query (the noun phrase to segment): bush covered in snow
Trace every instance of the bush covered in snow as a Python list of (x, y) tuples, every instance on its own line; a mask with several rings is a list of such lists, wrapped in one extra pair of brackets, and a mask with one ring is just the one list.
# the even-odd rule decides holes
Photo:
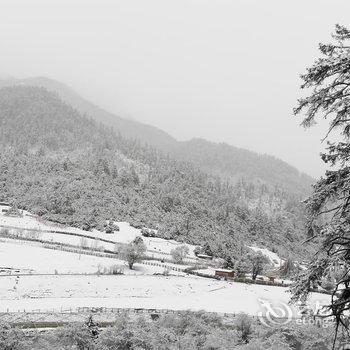
[(170, 253), (174, 262), (180, 264), (178, 263), (182, 263), (184, 259), (188, 256), (189, 252), (189, 249), (187, 245), (180, 245), (173, 249), (172, 249)]
[(128, 244), (124, 245), (120, 247), (118, 253), (121, 258), (127, 262), (130, 269), (133, 269), (133, 264), (141, 260), (143, 256), (146, 251), (146, 247), (143, 242), (141, 237), (136, 237), (136, 239), (132, 242)]
[(156, 232), (153, 230), (145, 228), (142, 228), (141, 231), (142, 236), (147, 237), (156, 237)]

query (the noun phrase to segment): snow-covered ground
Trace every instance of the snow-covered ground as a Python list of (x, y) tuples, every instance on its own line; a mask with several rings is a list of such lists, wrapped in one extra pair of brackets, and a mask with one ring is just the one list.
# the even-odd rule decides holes
[(209, 268), (203, 268), (195, 270), (197, 272), (205, 274), (210, 276), (214, 276), (215, 274), (215, 269), (211, 267), (207, 267)]
[[(154, 255), (154, 257), (160, 258), (166, 254), (170, 254), (171, 250), (175, 248), (180, 245), (186, 245), (189, 249), (189, 253), (188, 258), (196, 259), (196, 258), (193, 252), (196, 246), (188, 244), (181, 243), (174, 240), (166, 240), (161, 238), (147, 237), (142, 237), (145, 244), (147, 248), (149, 255)], [(128, 243), (135, 239), (137, 236), (141, 236), (141, 230), (131, 227), (129, 223), (125, 222), (117, 222), (118, 227), (119, 225), (120, 230), (113, 235), (116, 242), (123, 243)], [(112, 236), (111, 234), (106, 236)]]
[[(115, 250), (115, 244), (99, 241), (98, 238), (105, 239), (117, 243), (128, 243), (132, 241), (137, 237), (142, 235), (140, 229), (136, 229), (126, 222), (116, 222), (120, 229), (119, 231), (112, 234), (108, 234), (97, 230), (87, 231), (78, 228), (70, 227), (58, 224), (42, 219), (31, 214), (23, 210), (23, 217), (13, 217), (7, 216), (2, 213), (2, 209), (8, 209), (8, 207), (0, 206), (0, 226), (19, 228), (23, 230), (22, 235), (29, 234), (24, 230), (36, 230), (39, 238), (47, 241), (74, 245), (79, 246), (84, 245), (88, 247), (95, 248), (99, 247), (111, 250)], [(170, 257), (170, 251), (183, 243), (172, 240), (167, 240), (160, 238), (146, 237), (142, 237), (148, 251), (147, 255), (156, 258)], [(51, 232), (44, 231), (61, 231), (73, 233), (79, 235), (87, 235), (98, 239), (91, 239), (72, 236)], [(189, 254), (186, 261), (194, 261), (196, 258), (193, 252), (195, 245), (186, 244), (189, 249)], [(14, 229), (13, 231), (19, 231)]]
[[(86, 273), (91, 274), (99, 272), (103, 273), (111, 268), (115, 268), (123, 270), (124, 274), (139, 275), (146, 274), (163, 273), (166, 265), (170, 264), (164, 264), (164, 267), (150, 266), (136, 263), (133, 270), (130, 270), (125, 262), (117, 259), (80, 254), (56, 250), (42, 248), (31, 244), (22, 244), (14, 243), (9, 240), (0, 239), (0, 279), (2, 274), (6, 274), (6, 272), (1, 273), (1, 270), (5, 268), (15, 270), (26, 273), (30, 272), (35, 273), (46, 273), (51, 274), (56, 273), (60, 274), (75, 273)], [(171, 274), (182, 274), (179, 272), (171, 271)]]
[[(181, 310), (202, 310), (225, 313), (245, 312), (252, 315), (258, 315), (262, 310), (263, 304), (269, 303), (273, 306), (279, 306), (288, 304), (290, 296), (286, 288), (227, 282), (195, 277), (171, 276), (141, 276), (120, 275), (116, 276), (39, 276), (1, 277), (0, 290), (0, 311), (37, 310), (48, 311), (53, 309), (83, 307), (149, 308)], [(330, 297), (326, 295), (313, 293), (308, 304), (312, 308), (329, 302)], [(294, 316), (297, 316), (298, 307), (293, 307)]]
[[(273, 286), (255, 285), (223, 281), (186, 275), (181, 272), (171, 271), (169, 276), (159, 276), (165, 271), (164, 267), (135, 264), (135, 270), (129, 270), (124, 261), (116, 259), (79, 254), (43, 248), (37, 243), (22, 242), (9, 239), (0, 239), (0, 311), (39, 310), (45, 311), (79, 307), (151, 308), (159, 309), (189, 310), (202, 310), (226, 313), (246, 312), (252, 315), (258, 315), (263, 305), (274, 305), (287, 304), (290, 297), (287, 288)], [(129, 243), (142, 233), (125, 222), (117, 222), (121, 230), (113, 234), (96, 231), (89, 232), (48, 222), (24, 212), (24, 216), (20, 218), (3, 216), (0, 212), (0, 226), (16, 227), (22, 230), (34, 229), (38, 231), (41, 238), (49, 241), (67, 243), (82, 246), (82, 238), (44, 231), (63, 231), (107, 239), (117, 243)], [(168, 257), (171, 250), (182, 243), (158, 238), (143, 237), (149, 255), (159, 258)], [(281, 266), (282, 260), (274, 253), (265, 248), (248, 247), (255, 251), (259, 251), (267, 257), (275, 267)], [(329, 303), (329, 296), (313, 293), (309, 302), (312, 309), (317, 304)], [(1, 269), (8, 268), (33, 274), (19, 277), (6, 275), (6, 271), (1, 274)], [(124, 275), (91, 275), (106, 271), (113, 266), (124, 270)], [(87, 244), (92, 247), (101, 246), (109, 249), (115, 245), (92, 239)], [(194, 246), (188, 245), (190, 249), (190, 258), (189, 262), (193, 263), (196, 259), (193, 253)], [(199, 271), (214, 275), (215, 270), (210, 266)], [(39, 276), (34, 273), (55, 274)], [(88, 275), (61, 275), (69, 273)], [(298, 308), (293, 308), (296, 316)]]
[[(20, 228), (24, 231), (30, 229), (37, 230), (39, 238), (48, 241), (73, 245), (78, 246), (84, 245), (91, 248), (103, 248), (111, 250), (115, 249), (115, 244), (100, 241), (99, 238), (105, 239), (117, 243), (128, 243), (132, 241), (137, 237), (141, 235), (147, 248), (147, 255), (159, 259), (166, 257), (169, 259), (171, 250), (183, 244), (174, 240), (166, 240), (161, 238), (147, 237), (143, 237), (140, 230), (131, 226), (126, 222), (116, 222), (120, 229), (119, 231), (112, 234), (107, 234), (98, 230), (86, 231), (78, 228), (70, 227), (48, 221), (34, 215), (26, 211), (23, 211), (23, 217), (13, 217), (7, 216), (2, 213), (2, 209), (9, 209), (5, 206), (0, 206), (0, 226), (16, 227)], [(278, 267), (284, 262), (277, 254), (265, 248), (261, 248), (253, 246), (247, 246), (255, 252), (260, 252), (270, 260), (271, 264), (275, 267)], [(186, 244), (189, 249), (189, 254), (186, 260), (190, 263), (198, 260), (194, 254), (195, 245)], [(61, 231), (73, 233), (79, 235), (87, 235), (98, 239), (89, 239), (44, 231)]]

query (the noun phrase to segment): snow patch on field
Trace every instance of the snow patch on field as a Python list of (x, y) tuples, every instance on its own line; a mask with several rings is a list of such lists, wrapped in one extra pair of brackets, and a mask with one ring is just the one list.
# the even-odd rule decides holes
[(265, 248), (260, 248), (252, 246), (248, 246), (248, 248), (249, 248), (255, 252), (259, 252), (263, 254), (264, 256), (268, 258), (270, 262), (275, 266), (273, 267), (280, 267), (284, 260), (280, 258), (277, 254)]
[[(125, 262), (121, 260), (68, 252), (56, 250), (47, 249), (27, 244), (21, 244), (0, 240), (0, 279), (1, 277), (1, 270), (7, 269), (25, 271), (31, 270), (33, 273), (52, 274), (56, 273), (63, 274), (71, 273), (72, 274), (84, 273), (91, 274), (101, 272), (105, 269), (116, 267), (123, 270), (124, 274), (139, 275), (146, 274), (163, 273), (165, 267), (151, 266), (136, 263), (133, 270), (130, 270)], [(176, 273), (174, 270), (170, 273)]]

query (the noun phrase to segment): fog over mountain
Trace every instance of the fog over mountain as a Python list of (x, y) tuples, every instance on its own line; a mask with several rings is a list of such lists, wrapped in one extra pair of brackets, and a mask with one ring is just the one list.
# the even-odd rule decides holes
[(234, 184), (242, 178), (247, 182), (264, 183), (272, 188), (277, 187), (298, 195), (304, 195), (310, 192), (313, 179), (305, 174), (300, 173), (297, 169), (280, 160), (268, 155), (262, 155), (222, 143), (214, 143), (198, 138), (187, 141), (179, 141), (160, 129), (112, 114), (95, 105), (82, 97), (76, 92), (61, 82), (43, 77), (35, 77), (37, 78), (0, 80), (0, 86), (10, 86), (15, 85), (44, 87), (56, 93), (66, 102), (82, 113), (106, 125), (113, 127), (115, 131), (125, 137), (134, 139), (156, 148), (162, 152), (183, 161), (190, 161), (206, 172), (221, 178)]
[(197, 137), (276, 156), (317, 178), (323, 173), (324, 167), (319, 157), (322, 128), (305, 131), (298, 126), (299, 122), (292, 115), (300, 83), (298, 76), (317, 54), (317, 43), (323, 38), (327, 38), (335, 23), (347, 23), (350, 3), (342, 0), (329, 1), (325, 0), (294, 1), (287, 4), (276, 0), (266, 2), (252, 1), (229, 1), (191, 0), (170, 2), (161, 0), (104, 1), (102, 6), (96, 6), (97, 1), (52, 1), (34, 0), (30, 2), (15, 0), (7, 3), (6, 10), (0, 13), (0, 49), (2, 53), (0, 70), (3, 75), (16, 77), (47, 76), (66, 83), (86, 98), (114, 114), (121, 115), (158, 127), (182, 141)]

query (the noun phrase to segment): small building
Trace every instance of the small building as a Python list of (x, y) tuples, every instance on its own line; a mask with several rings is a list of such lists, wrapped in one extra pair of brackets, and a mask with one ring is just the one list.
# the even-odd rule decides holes
[(230, 269), (216, 269), (215, 272), (215, 276), (226, 278), (233, 278), (234, 276), (234, 270)]

